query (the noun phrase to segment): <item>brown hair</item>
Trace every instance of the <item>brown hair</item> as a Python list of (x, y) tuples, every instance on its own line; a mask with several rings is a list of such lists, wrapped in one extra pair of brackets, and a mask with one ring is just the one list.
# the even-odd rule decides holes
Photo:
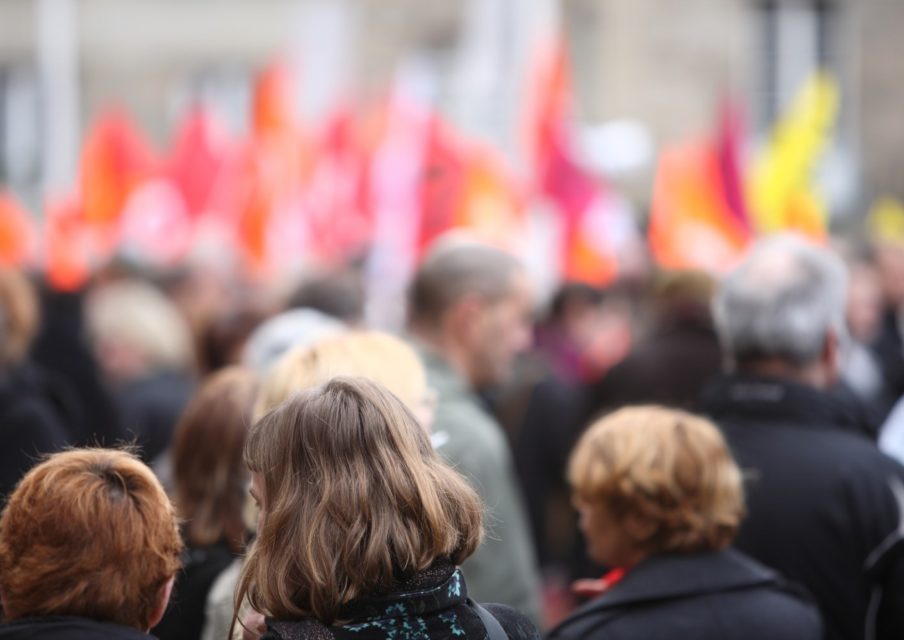
[(119, 450), (85, 449), (57, 453), (29, 471), (12, 494), (0, 520), (0, 587), (3, 591), (6, 617), (12, 618), (57, 615), (69, 615), (119, 623), (146, 631), (162, 595), (162, 590), (180, 566), (181, 541), (173, 508), (154, 474), (132, 454)]
[(338, 375), (347, 375), (365, 377), (384, 385), (413, 411), (426, 401), (428, 389), (425, 371), (417, 354), (412, 347), (397, 337), (377, 331), (350, 331), (322, 339), (313, 345), (294, 348), (281, 358), (264, 378), (256, 401), (255, 416), (261, 416), (298, 391), (323, 383)]
[(742, 476), (719, 430), (707, 420), (681, 411), (652, 406), (624, 408), (594, 423), (581, 438), (572, 455), (567, 474), (576, 497), (589, 503), (602, 504), (619, 522), (639, 521), (649, 525), (650, 537), (634, 541), (647, 553), (717, 550), (728, 546), (734, 538), (744, 514)]
[(36, 332), (39, 320), (39, 303), (35, 290), (25, 275), (14, 269), (4, 267), (0, 269), (0, 333), (3, 337), (0, 347), (0, 365), (11, 365), (19, 363), (26, 355)]
[(242, 458), (246, 438), (251, 422), (251, 411), (256, 389), (256, 377), (249, 370), (236, 366), (224, 369), (209, 377), (189, 403), (175, 430), (172, 447), (174, 501), (181, 518), (186, 521), (185, 531), (188, 544), (197, 547), (207, 546), (224, 540), (235, 553), (244, 549), (246, 529), (242, 516), (246, 496), (248, 473)]
[(253, 427), (246, 446), (246, 463), (259, 475), (263, 506), (258, 536), (243, 567), (236, 596), (236, 608), (247, 598), (253, 608), (279, 619), (289, 620), (311, 617), (328, 624), (334, 621), (341, 605), (363, 595), (384, 592), (398, 580), (426, 568), (445, 556), (458, 564), (473, 553), (480, 541), (482, 503), (464, 478), (443, 462), (432, 448), (427, 435), (401, 401), (377, 384), (361, 378), (336, 378), (324, 385), (298, 394), (262, 418)]

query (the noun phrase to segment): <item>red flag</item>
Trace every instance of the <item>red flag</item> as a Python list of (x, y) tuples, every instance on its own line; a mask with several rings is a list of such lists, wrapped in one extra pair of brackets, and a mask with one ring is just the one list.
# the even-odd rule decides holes
[(235, 144), (211, 112), (201, 107), (197, 107), (188, 113), (176, 134), (166, 172), (183, 196), (188, 213), (195, 218), (207, 211), (220, 208), (217, 191), (222, 191), (236, 152)]
[(541, 59), (540, 67), (535, 75), (536, 84), (533, 102), (535, 106), (528, 133), (535, 160), (535, 188), (560, 211), (564, 228), (561, 271), (564, 278), (605, 286), (617, 277), (619, 245), (627, 239), (623, 233), (611, 238), (606, 228), (632, 229), (633, 224), (624, 207), (611, 207), (617, 200), (607, 190), (600, 180), (581, 167), (575, 157), (570, 124), (572, 119), (570, 78), (564, 44), (560, 42)]

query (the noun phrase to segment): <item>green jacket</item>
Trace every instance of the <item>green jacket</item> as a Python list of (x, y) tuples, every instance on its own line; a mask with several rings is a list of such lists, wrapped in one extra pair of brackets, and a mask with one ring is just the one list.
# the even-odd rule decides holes
[(485, 537), (479, 548), (461, 567), (466, 579), (471, 597), (477, 601), (509, 605), (525, 613), (540, 627), (540, 583), (536, 560), (521, 494), (517, 484), (509, 445), (502, 430), (461, 376), (439, 357), (422, 349), (420, 353), (427, 371), (429, 384), (437, 394), (437, 405), (433, 430), (437, 450), (453, 466), (470, 480), (487, 507), (484, 519)]

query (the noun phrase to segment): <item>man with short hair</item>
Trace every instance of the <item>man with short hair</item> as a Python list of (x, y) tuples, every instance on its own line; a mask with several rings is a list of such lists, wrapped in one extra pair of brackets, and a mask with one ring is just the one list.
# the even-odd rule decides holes
[(503, 431), (483, 406), (476, 392), (501, 382), (508, 375), (515, 356), (529, 344), (530, 336), (531, 293), (526, 273), (515, 258), (494, 248), (470, 242), (436, 245), (416, 273), (409, 295), (409, 324), (427, 369), (429, 385), (438, 393), (433, 437), (440, 453), (471, 480), (487, 507), (486, 534), (479, 550), (462, 565), (472, 598), (483, 600), (514, 606), (539, 623), (539, 580), (527, 521), (517, 485), (509, 446)]
[(845, 268), (838, 257), (799, 238), (785, 235), (763, 240), (721, 284), (713, 305), (717, 331), (731, 372), (703, 392), (703, 410), (719, 424), (742, 468), (749, 473), (747, 518), (735, 545), (808, 588), (820, 605), (829, 639), (904, 638), (904, 468), (886, 456), (854, 425), (855, 415), (829, 390), (838, 382), (845, 337), (844, 311), (847, 283)]

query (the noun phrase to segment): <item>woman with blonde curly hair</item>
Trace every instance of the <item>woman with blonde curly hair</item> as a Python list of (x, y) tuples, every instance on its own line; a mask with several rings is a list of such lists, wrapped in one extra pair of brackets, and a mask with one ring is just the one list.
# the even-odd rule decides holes
[(384, 388), (365, 378), (338, 378), (294, 395), (264, 416), (252, 428), (244, 455), (252, 474), (251, 493), (261, 506), (257, 535), (243, 568), (235, 598), (267, 616), (265, 639), (339, 639), (378, 640), (407, 637), (440, 638), (528, 640), (538, 635), (525, 616), (505, 606), (488, 605), (489, 612), (468, 599), (466, 585), (457, 565), (473, 553), (480, 541), (482, 505), (476, 493), (458, 473), (444, 463), (432, 447), (426, 432), (403, 402)]
[(593, 585), (598, 596), (553, 629), (548, 637), (555, 640), (650, 639), (661, 638), (807, 640), (822, 637), (818, 611), (778, 575), (730, 548), (744, 515), (742, 475), (717, 428), (707, 420), (685, 412), (650, 406), (622, 409), (594, 423), (578, 442), (569, 464), (568, 476), (591, 558), (613, 570)]

